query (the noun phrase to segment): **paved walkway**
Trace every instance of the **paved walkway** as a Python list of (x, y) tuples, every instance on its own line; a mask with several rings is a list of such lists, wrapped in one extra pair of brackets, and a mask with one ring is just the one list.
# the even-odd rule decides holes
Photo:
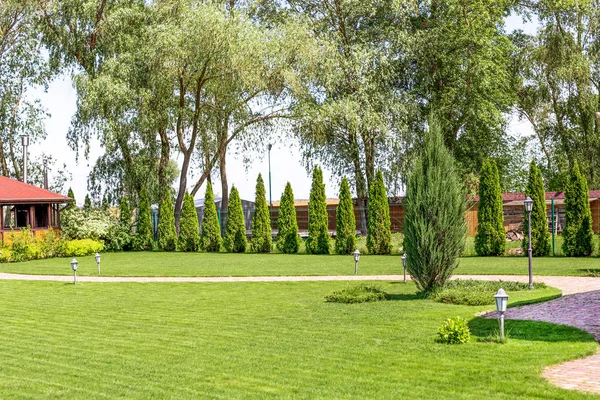
[[(564, 296), (552, 301), (508, 309), (506, 315), (506, 319), (522, 319), (542, 321), (573, 326), (591, 333), (600, 341), (600, 278), (578, 277), (558, 277), (536, 276), (534, 280), (562, 290)], [(137, 282), (141, 283), (160, 282), (277, 282), (300, 281), (396, 281), (404, 279), (402, 275), (359, 275), (357, 276), (267, 276), (245, 277), (120, 277), (86, 276), (78, 277), (78, 282)], [(595, 355), (546, 368), (542, 375), (552, 383), (562, 388), (586, 391), (600, 394), (600, 351)], [(0, 273), (0, 280), (58, 281), (65, 282), (73, 282), (73, 276), (24, 275), (16, 274)], [(456, 275), (452, 279), (496, 280), (527, 282), (528, 276), (495, 275)]]

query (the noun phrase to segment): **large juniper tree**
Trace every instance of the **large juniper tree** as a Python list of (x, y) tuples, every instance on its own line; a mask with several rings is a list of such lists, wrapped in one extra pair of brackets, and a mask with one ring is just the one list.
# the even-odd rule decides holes
[(356, 230), (356, 224), (353, 201), (351, 195), (349, 185), (347, 179), (344, 177), (341, 181), (338, 206), (336, 210), (336, 229), (335, 252), (338, 254), (349, 254), (353, 252), (355, 248)]
[(455, 161), (443, 143), (439, 125), (431, 124), (430, 130), (425, 137), (425, 143), (420, 156), (413, 169), (408, 182), (405, 202), (404, 245), (407, 256), (407, 268), (420, 290), (430, 292), (442, 286), (458, 265), (458, 259), (463, 250), (466, 232), (465, 215), (465, 195), (460, 180)]
[[(547, 256), (550, 252), (551, 247), (550, 238), (550, 233), (548, 229), (548, 224), (544, 184), (541, 172), (533, 160), (530, 165), (528, 182), (525, 194), (533, 200), (533, 208), (531, 214), (532, 253), (535, 256)], [(522, 249), (528, 249), (528, 214), (525, 210), (523, 226), (524, 236), (522, 243)]]
[(201, 245), (202, 249), (208, 252), (219, 252), (222, 241), (218, 216), (214, 199), (211, 182), (207, 182), (204, 204), (201, 234)]
[(247, 245), (246, 229), (242, 204), (237, 188), (233, 186), (230, 192), (228, 207), (228, 214), (226, 226), (226, 231), (223, 243), (228, 252), (238, 253), (242, 253), (246, 251)]
[(200, 238), (198, 222), (198, 217), (193, 198), (189, 193), (185, 193), (180, 222), (180, 228), (178, 240), (178, 247), (180, 251), (191, 252), (197, 252), (200, 248)]
[(567, 186), (565, 192), (565, 227), (563, 233), (564, 240), (563, 247), (563, 251), (566, 256), (578, 257), (581, 256), (589, 256), (593, 250), (593, 244), (592, 217), (589, 202), (589, 195), (587, 182), (585, 178), (581, 173), (577, 162), (575, 162), (572, 168)]
[(255, 209), (255, 213), (252, 220), (252, 236), (250, 244), (252, 251), (260, 253), (268, 253), (271, 251), (272, 243), (272, 234), (270, 214), (266, 199), (266, 193), (262, 176), (259, 173), (257, 180), (256, 186)]
[(290, 254), (298, 252), (299, 242), (298, 228), (294, 201), (294, 197), (291, 185), (288, 181), (287, 183), (284, 192), (281, 198), (277, 223), (278, 227), (278, 231), (276, 245), (279, 251)]
[(330, 239), (328, 231), (328, 215), (326, 207), (326, 201), (325, 186), (323, 182), (323, 178), (322, 171), (319, 167), (315, 167), (313, 171), (313, 177), (308, 208), (308, 237), (306, 241), (306, 252), (309, 254), (329, 254), (330, 250)]
[(170, 188), (167, 188), (159, 205), (158, 236), (157, 244), (159, 249), (165, 251), (175, 251), (177, 247), (177, 235), (175, 225), (173, 201)]
[(368, 226), (367, 247), (370, 253), (375, 254), (390, 254), (391, 250), (391, 224), (388, 198), (386, 189), (384, 184), (382, 171), (378, 171), (369, 192), (368, 211)]
[(505, 251), (506, 241), (506, 236), (503, 221), (504, 217), (503, 212), (502, 194), (499, 179), (498, 168), (493, 160), (486, 160), (482, 167), (479, 188), (478, 221), (478, 228), (475, 240), (475, 249), (478, 255), (483, 256), (496, 256), (503, 255)]

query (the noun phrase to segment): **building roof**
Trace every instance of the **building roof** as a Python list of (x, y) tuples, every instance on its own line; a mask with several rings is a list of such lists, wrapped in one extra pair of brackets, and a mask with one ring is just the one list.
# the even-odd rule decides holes
[(0, 204), (13, 204), (26, 203), (31, 204), (38, 203), (66, 203), (74, 201), (71, 198), (45, 189), (3, 176), (0, 176)]

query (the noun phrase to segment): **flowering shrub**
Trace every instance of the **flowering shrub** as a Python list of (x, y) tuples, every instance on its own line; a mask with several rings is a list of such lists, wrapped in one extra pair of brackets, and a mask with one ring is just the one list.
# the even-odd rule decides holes
[(126, 227), (121, 224), (118, 218), (107, 213), (102, 210), (95, 210), (85, 211), (81, 209), (74, 208), (66, 211), (62, 214), (61, 223), (61, 228), (62, 234), (65, 238), (74, 240), (91, 239), (104, 242), (105, 249), (113, 251), (127, 250), (131, 248), (132, 237), (129, 227)]
[(103, 250), (104, 246), (103, 242), (91, 239), (78, 239), (65, 242), (64, 249), (64, 255), (70, 257), (77, 257), (89, 255)]

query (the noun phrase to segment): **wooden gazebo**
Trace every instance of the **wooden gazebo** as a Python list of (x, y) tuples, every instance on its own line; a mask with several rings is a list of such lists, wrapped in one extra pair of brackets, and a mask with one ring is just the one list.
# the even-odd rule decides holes
[(33, 233), (37, 235), (49, 229), (60, 229), (60, 208), (62, 204), (73, 202), (71, 198), (42, 188), (2, 176), (0, 176), (0, 221), (2, 221), (0, 232), (0, 238), (3, 243), (6, 234), (12, 232), (17, 231), (21, 228), (29, 227)]

